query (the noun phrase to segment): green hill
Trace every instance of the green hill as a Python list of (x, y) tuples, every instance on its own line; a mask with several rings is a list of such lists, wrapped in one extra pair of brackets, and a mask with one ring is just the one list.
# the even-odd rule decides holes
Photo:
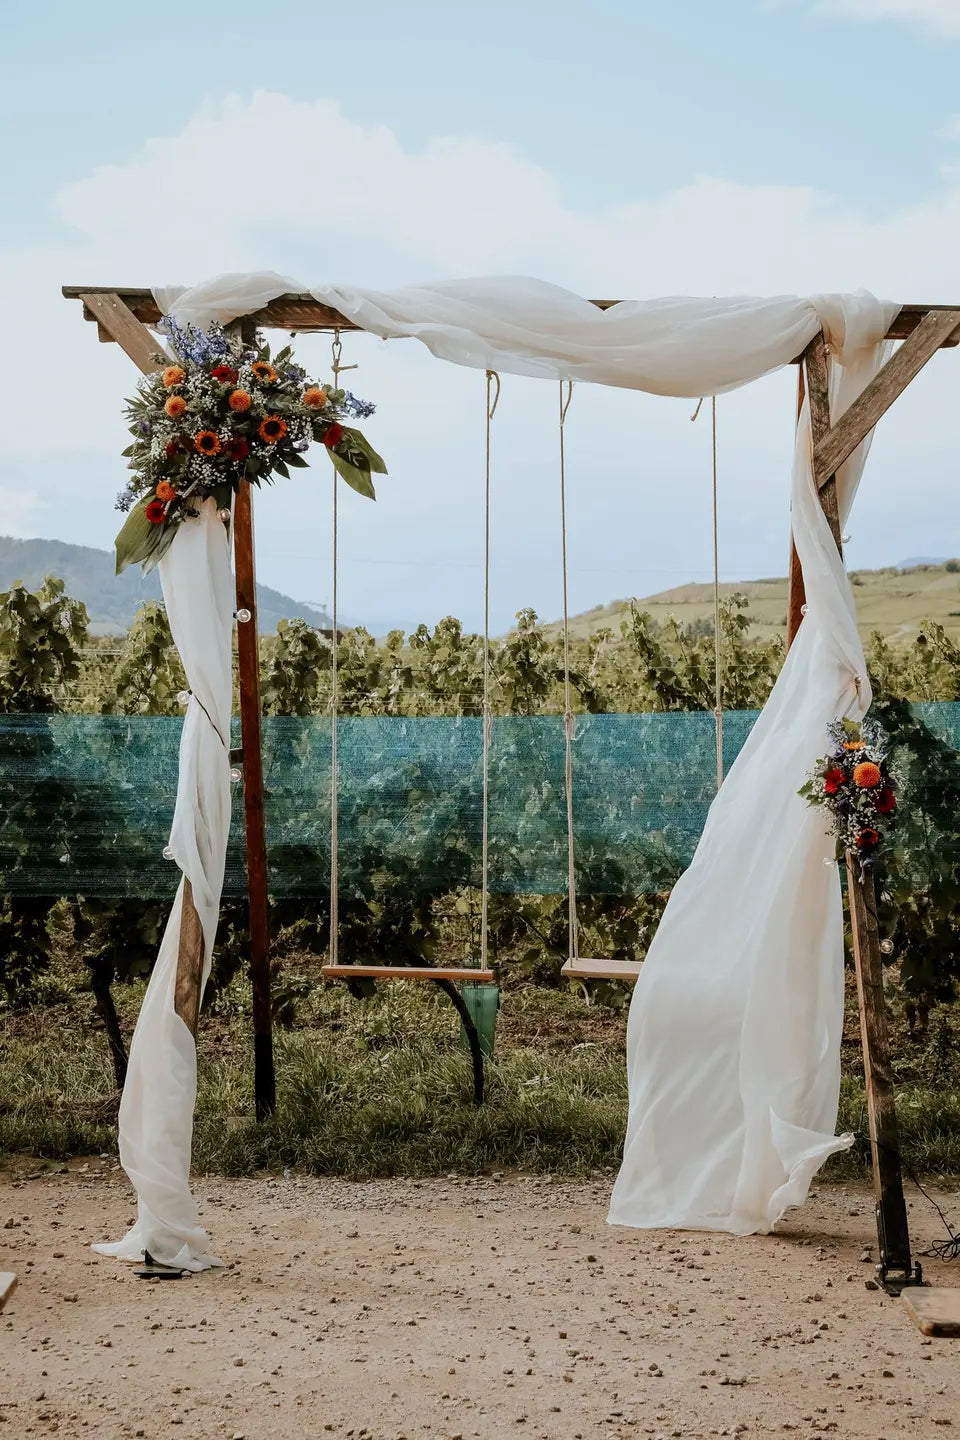
[[(952, 638), (960, 642), (960, 562), (952, 560), (941, 563), (922, 563), (905, 567), (858, 571), (851, 574), (862, 636), (866, 640), (875, 629), (892, 641), (915, 635), (924, 620), (931, 619), (941, 623)], [(721, 595), (745, 594), (749, 601), (749, 612), (758, 635), (785, 634), (787, 607), (787, 579), (778, 578), (721, 584)], [(713, 617), (713, 585), (691, 583), (638, 600), (639, 606), (661, 622), (672, 616), (685, 625)], [(628, 600), (618, 600), (575, 616), (572, 621), (573, 633), (583, 637), (605, 626), (617, 630)]]
[[(39, 539), (20, 540), (0, 535), (0, 592), (18, 580), (35, 590), (48, 575), (62, 578), (68, 594), (86, 604), (94, 634), (120, 634), (128, 628), (138, 607), (146, 601), (160, 598), (159, 580), (155, 573), (144, 578), (139, 567), (130, 567), (118, 576), (114, 574), (114, 556), (109, 552), (55, 540)], [(300, 618), (317, 627), (329, 627), (331, 622), (326, 613), (309, 605), (302, 604), (267, 586), (257, 585), (258, 616), (261, 633), (271, 633), (280, 619)]]

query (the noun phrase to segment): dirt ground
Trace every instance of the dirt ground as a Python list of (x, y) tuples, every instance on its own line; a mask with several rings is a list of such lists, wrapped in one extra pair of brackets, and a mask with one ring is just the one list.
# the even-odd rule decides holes
[[(876, 1237), (867, 1189), (823, 1185), (777, 1236), (744, 1239), (701, 1233), (633, 1232), (605, 1225), (608, 1182), (575, 1183), (524, 1177), (354, 1184), (305, 1178), (197, 1181), (205, 1222), (228, 1268), (175, 1282), (138, 1282), (129, 1267), (90, 1254), (89, 1242), (119, 1237), (132, 1214), (130, 1192), (113, 1162), (102, 1158), (40, 1175), (25, 1162), (0, 1178), (0, 1268), (19, 1271), (20, 1284), (0, 1318), (0, 1440), (28, 1436), (181, 1437), (185, 1440), (361, 1440), (493, 1440), (517, 1436), (555, 1440), (644, 1436), (780, 1435), (857, 1437), (938, 1436), (960, 1427), (960, 1340), (926, 1340), (897, 1302), (867, 1287)], [(910, 1207), (916, 1249), (943, 1235), (934, 1212), (919, 1198)], [(930, 1279), (960, 1286), (960, 1267), (929, 1264)], [(938, 1196), (956, 1216), (960, 1196)]]

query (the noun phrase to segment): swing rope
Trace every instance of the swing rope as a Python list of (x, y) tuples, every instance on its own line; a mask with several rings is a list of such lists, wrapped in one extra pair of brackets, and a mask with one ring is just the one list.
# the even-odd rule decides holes
[(579, 927), (577, 909), (575, 858), (575, 834), (573, 800), (573, 746), (576, 730), (576, 722), (572, 707), (572, 693), (570, 675), (570, 648), (568, 592), (565, 445), (565, 424), (573, 393), (573, 381), (561, 381), (559, 388), (559, 460), (560, 482), (563, 631), (564, 724), (565, 784), (567, 827), (568, 889), (568, 960), (575, 963), (579, 958)]
[(491, 465), (491, 451), (492, 423), (500, 397), (500, 378), (496, 371), (486, 370), (486, 383), (484, 530), (484, 606), (482, 734), (482, 853), (481, 908), (481, 969), (488, 969), (489, 853), (489, 765), (492, 731), (490, 653)]
[(714, 637), (715, 641), (714, 706), (716, 749), (716, 780), (718, 793), (724, 780), (722, 664), (721, 659), (720, 592), (719, 567), (718, 511), (718, 459), (717, 436), (717, 404), (715, 394), (711, 399), (712, 487), (713, 557), (714, 561)]
[[(723, 711), (720, 604), (718, 521), (718, 461), (716, 396), (711, 396), (712, 497), (713, 567), (714, 649), (714, 707), (716, 754), (716, 786), (718, 793), (724, 779), (723, 736)], [(702, 396), (690, 418), (693, 423), (699, 416), (703, 403)]]
[[(339, 686), (338, 575), (338, 473), (335, 466), (333, 470), (332, 507), (332, 629), (331, 654), (331, 812), (330, 865), (330, 917), (329, 964), (338, 965), (339, 937), (339, 789), (338, 738)], [(334, 388), (338, 388), (342, 351), (340, 331), (336, 329), (332, 346), (332, 368)]]
[[(568, 960), (563, 972), (576, 976), (586, 974), (574, 968), (581, 964), (595, 967), (597, 962), (580, 960), (575, 858), (575, 828), (573, 794), (573, 748), (576, 737), (576, 719), (572, 706), (572, 691), (570, 675), (570, 640), (568, 587), (565, 424), (573, 393), (573, 382), (561, 380), (559, 396), (559, 452), (563, 629), (564, 720), (568, 874)], [(723, 699), (720, 609), (718, 495), (718, 458), (716, 397), (711, 397), (712, 501), (713, 552), (714, 666), (714, 711), (716, 746), (716, 783), (718, 792), (724, 780), (723, 742)], [(631, 970), (634, 979), (640, 964), (632, 962), (602, 962), (612, 966), (621, 964), (623, 973), (594, 968), (590, 973), (611, 978), (628, 978), (626, 971)], [(703, 404), (702, 397), (689, 419), (696, 421)]]

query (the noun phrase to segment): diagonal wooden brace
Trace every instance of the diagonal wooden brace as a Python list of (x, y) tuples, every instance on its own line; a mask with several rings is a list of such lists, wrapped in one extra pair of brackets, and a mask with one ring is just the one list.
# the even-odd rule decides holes
[(96, 319), (101, 340), (115, 340), (144, 374), (152, 374), (170, 364), (170, 359), (159, 342), (134, 314), (117, 293), (84, 293), (80, 297), (85, 309)]
[(855, 401), (824, 435), (814, 435), (814, 471), (819, 489), (827, 484), (932, 356), (958, 330), (957, 311), (931, 309)]

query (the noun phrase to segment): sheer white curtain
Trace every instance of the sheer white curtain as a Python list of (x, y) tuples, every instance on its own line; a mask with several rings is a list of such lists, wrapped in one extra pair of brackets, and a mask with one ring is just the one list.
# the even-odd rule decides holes
[(138, 1221), (120, 1241), (94, 1246), (100, 1253), (140, 1261), (145, 1250), (161, 1262), (197, 1271), (222, 1262), (206, 1252), (207, 1241), (188, 1182), (197, 1081), (195, 1036), (174, 1008), (185, 883), (188, 879), (203, 932), (204, 958), (201, 991), (208, 977), (217, 924), (230, 820), (229, 744), (232, 697), (232, 631), (234, 602), (228, 535), (212, 500), (207, 500), (196, 519), (185, 521), (158, 567), (170, 628), (192, 690), (180, 743), (178, 791), (169, 842), (170, 862), (183, 872), (135, 1030), (119, 1117), (120, 1160), (138, 1195)]
[[(823, 819), (795, 794), (823, 745), (825, 726), (839, 714), (861, 715), (870, 700), (849, 583), (814, 492), (807, 412), (798, 426), (792, 497), (793, 527), (806, 581), (808, 612), (775, 690), (713, 807), (693, 863), (674, 891), (633, 996), (628, 1037), (630, 1115), (623, 1166), (614, 1190), (610, 1220), (637, 1226), (704, 1226), (741, 1232), (768, 1229), (788, 1205), (802, 1202), (813, 1173), (829, 1152), (848, 1142), (835, 1138), (842, 1001), (842, 924), (839, 879)], [(876, 371), (883, 355), (882, 339), (896, 310), (867, 295), (629, 301), (602, 312), (580, 297), (534, 279), (488, 277), (385, 292), (328, 286), (311, 288), (313, 296), (383, 338), (415, 337), (452, 363), (553, 379), (567, 378), (678, 396), (712, 395), (749, 381), (795, 359), (822, 326), (831, 352), (833, 405), (838, 414)], [(203, 1243), (184, 1199), (194, 1079), (192, 1045), (172, 1058), (182, 1071), (175, 1107), (166, 1101), (165, 1060), (150, 1070), (152, 1091), (136, 1079), (124, 1112), (129, 1126), (124, 1162), (140, 1191), (143, 1222), (147, 1172), (160, 1153), (172, 1199), (166, 1231), (195, 1252)], [(218, 276), (188, 290), (176, 287), (154, 291), (163, 308), (174, 307), (181, 323), (228, 322), (285, 292), (309, 289), (289, 277), (266, 273)], [(842, 514), (849, 510), (864, 461), (865, 445), (844, 468), (839, 485)], [(209, 763), (225, 767), (224, 756), (210, 752)], [(151, 1172), (151, 1196), (164, 1193)], [(166, 983), (154, 978), (147, 1000)]]

